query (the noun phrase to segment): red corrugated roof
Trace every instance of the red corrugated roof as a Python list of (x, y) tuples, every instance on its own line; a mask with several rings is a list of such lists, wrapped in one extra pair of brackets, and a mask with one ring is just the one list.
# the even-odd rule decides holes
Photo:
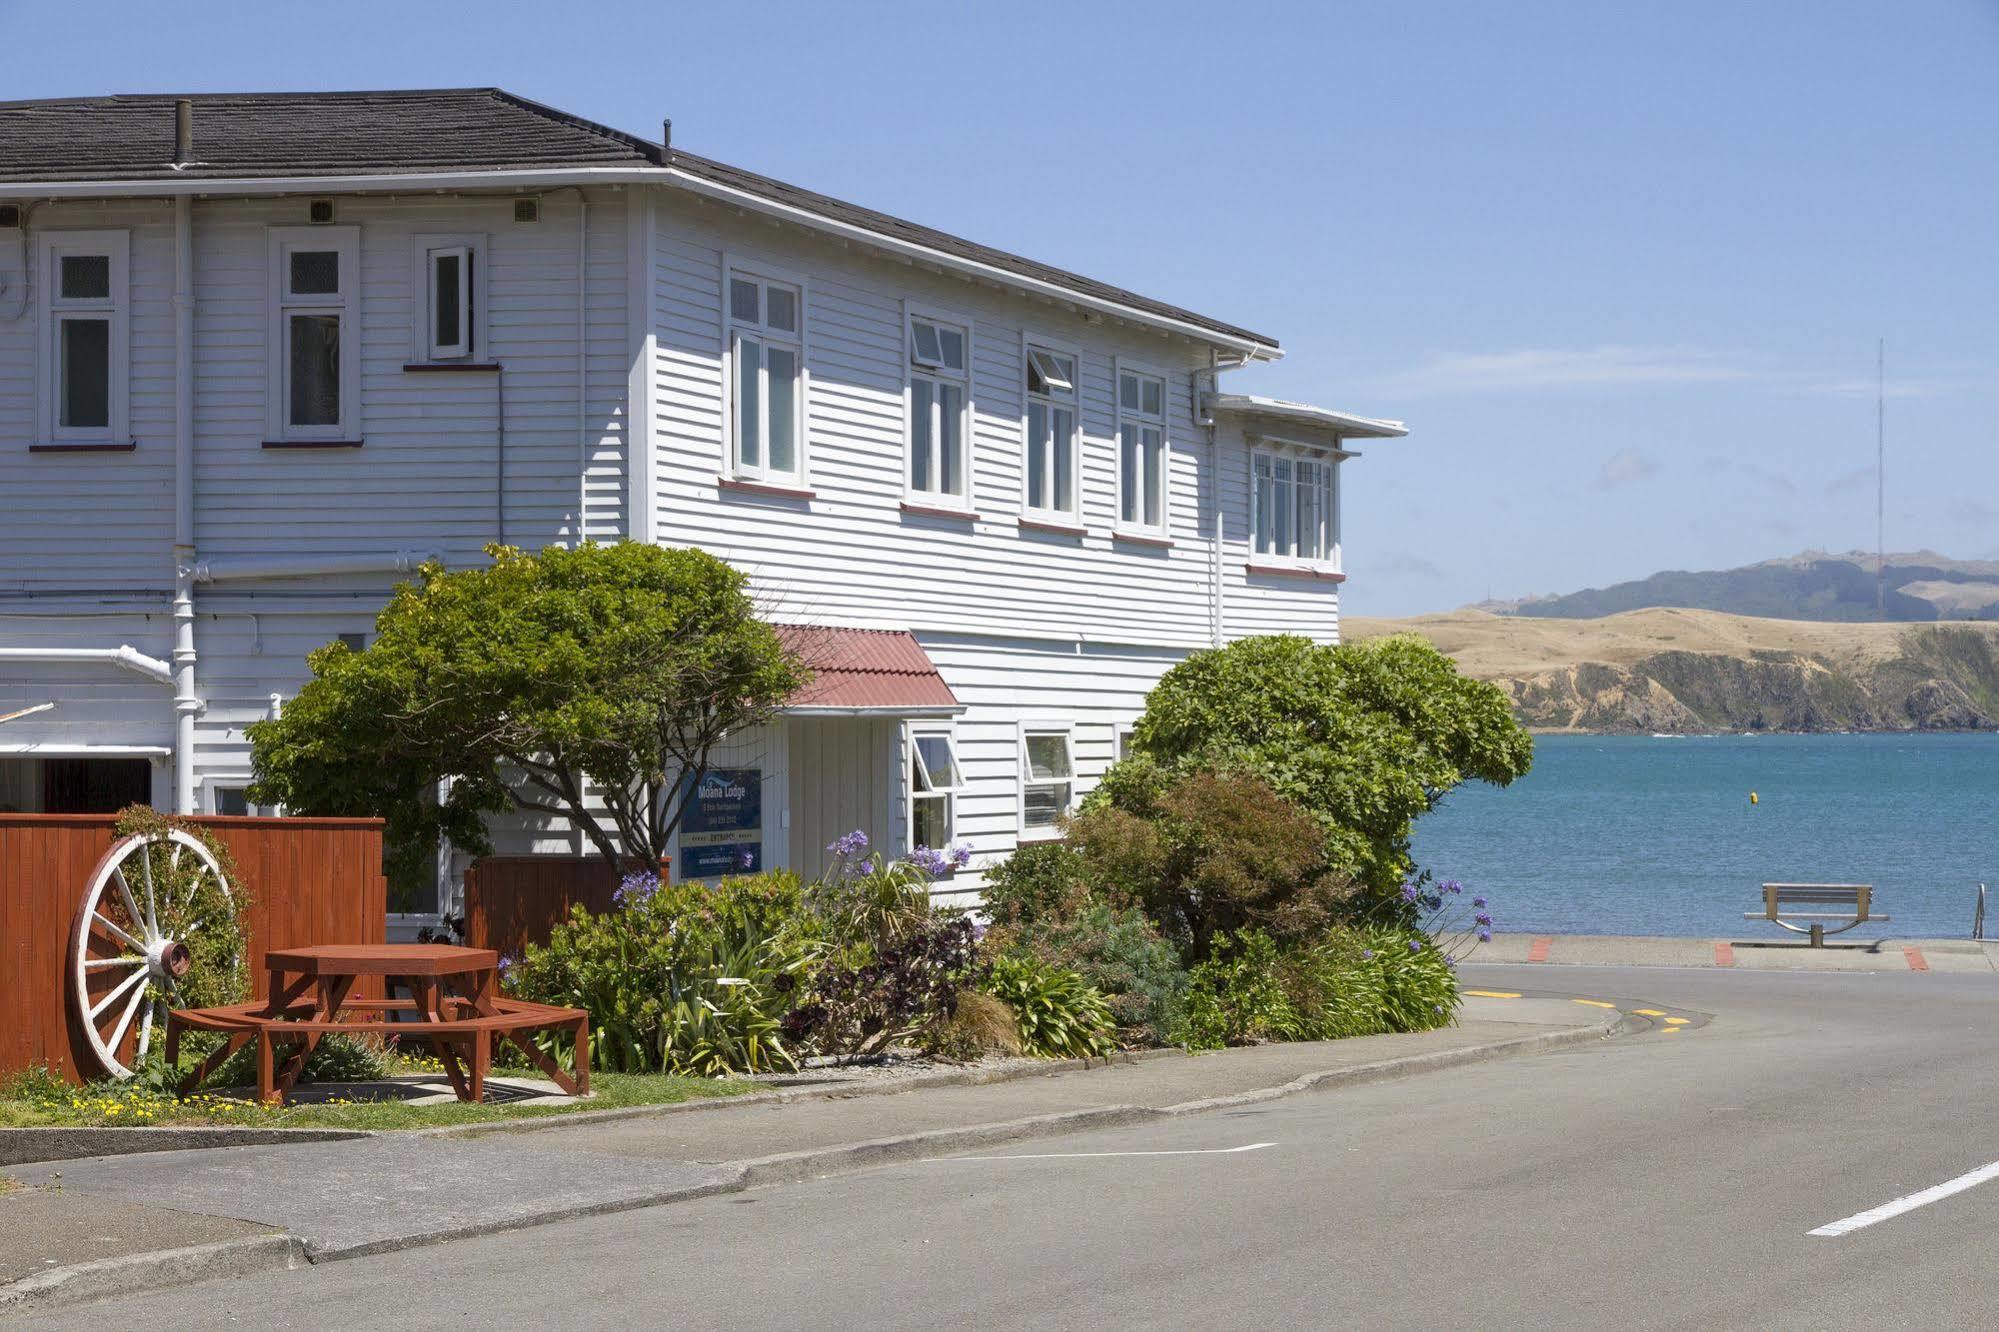
[(791, 707), (806, 708), (934, 709), (956, 707), (959, 701), (911, 632), (790, 625), (776, 625), (780, 637), (814, 672), (814, 680), (790, 700)]

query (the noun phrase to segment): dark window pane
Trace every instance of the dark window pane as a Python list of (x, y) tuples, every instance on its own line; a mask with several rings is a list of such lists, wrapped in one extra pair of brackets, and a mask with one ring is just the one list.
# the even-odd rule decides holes
[(772, 286), (766, 290), (766, 324), (770, 329), (791, 332), (797, 332), (797, 294), (785, 288)]
[(250, 813), (246, 789), (238, 787), (217, 787), (214, 794), (215, 811), (218, 815), (233, 816), (244, 816)]
[(110, 321), (106, 319), (72, 319), (62, 321), (60, 359), (60, 425), (72, 428), (105, 428), (109, 426), (110, 370)]
[(745, 279), (731, 278), (731, 318), (746, 322), (758, 322), (760, 318), (759, 297), (759, 288), (757, 284)]
[(339, 251), (293, 251), (290, 255), (290, 289), (293, 294), (336, 294), (340, 291)]
[(110, 295), (110, 257), (102, 255), (62, 256), (60, 262), (61, 276), (60, 280), (61, 296), (65, 300), (88, 299), (108, 299)]
[(460, 258), (456, 255), (439, 255), (434, 258), (434, 344), (441, 348), (459, 346), (462, 339), (460, 313), (461, 272)]
[(940, 384), (937, 389), (940, 412), (939, 489), (946, 494), (962, 496), (965, 489), (963, 460), (964, 442), (963, 438), (964, 390), (960, 384)]
[(950, 840), (950, 796), (928, 796), (912, 800), (912, 827), (911, 834), (913, 845), (939, 849), (945, 848)]
[(933, 443), (933, 386), (931, 381), (921, 378), (913, 378), (911, 382), (911, 424), (912, 428), (910, 485), (914, 491), (925, 492), (933, 489), (931, 466)]
[(340, 315), (291, 315), (290, 320), (290, 424), (297, 426), (338, 426), (340, 419)]

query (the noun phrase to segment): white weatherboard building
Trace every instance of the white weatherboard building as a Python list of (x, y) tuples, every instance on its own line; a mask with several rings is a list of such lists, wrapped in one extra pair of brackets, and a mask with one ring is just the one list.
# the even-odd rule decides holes
[[(750, 573), (761, 601), (821, 670), (782, 724), (738, 741), (676, 860), (688, 874), (750, 859), (815, 873), (832, 838), (857, 826), (891, 848), (970, 841), (980, 866), (1042, 836), (1114, 758), (1152, 683), (1187, 652), (1258, 632), (1338, 637), (1340, 476), (1354, 440), (1403, 435), (1401, 424), (1221, 391), (1222, 372), (1281, 354), (1273, 339), (1101, 283), (672, 149), (489, 89), (400, 93), (99, 97), (0, 105), (0, 810), (97, 811), (140, 799), (183, 812), (243, 812), (250, 768), (244, 731), (302, 685), (307, 651), (340, 635), (362, 645), (388, 589), (428, 557), (470, 566), (493, 540), (527, 547), (626, 538), (706, 548)], [(568, 828), (514, 828), (510, 850), (582, 851)]]

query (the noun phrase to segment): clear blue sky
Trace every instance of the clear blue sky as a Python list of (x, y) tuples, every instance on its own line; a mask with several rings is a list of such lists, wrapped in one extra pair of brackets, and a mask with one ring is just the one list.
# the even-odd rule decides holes
[(1374, 444), (1347, 472), (1348, 611), (1401, 613), (1822, 548), (1872, 546), (1875, 338), (1888, 339), (1889, 546), (1999, 558), (1999, 3), (1967, 0), (1661, 3), (1078, 4), (667, 3), (430, 5), (350, 0), (329, 10), (293, 6), (0, 3), (9, 31), (5, 95), (495, 84), (649, 136), (670, 115), (681, 146), (1105, 278), (1280, 337), (1287, 359), (1230, 377), (1231, 385), (1409, 421), (1410, 438)]

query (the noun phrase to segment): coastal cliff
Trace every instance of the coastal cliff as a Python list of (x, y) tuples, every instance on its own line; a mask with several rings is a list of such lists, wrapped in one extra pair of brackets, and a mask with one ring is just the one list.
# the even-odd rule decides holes
[(1428, 638), (1472, 676), (1497, 684), (1509, 694), (1520, 721), (1536, 730), (1615, 733), (1707, 733), (1719, 731), (1890, 731), (1999, 729), (1999, 625), (1847, 624), (1774, 620), (1681, 609), (1647, 609), (1588, 620), (1498, 616), (1474, 610), (1396, 620), (1349, 619), (1343, 627), (1353, 639), (1409, 631)]

